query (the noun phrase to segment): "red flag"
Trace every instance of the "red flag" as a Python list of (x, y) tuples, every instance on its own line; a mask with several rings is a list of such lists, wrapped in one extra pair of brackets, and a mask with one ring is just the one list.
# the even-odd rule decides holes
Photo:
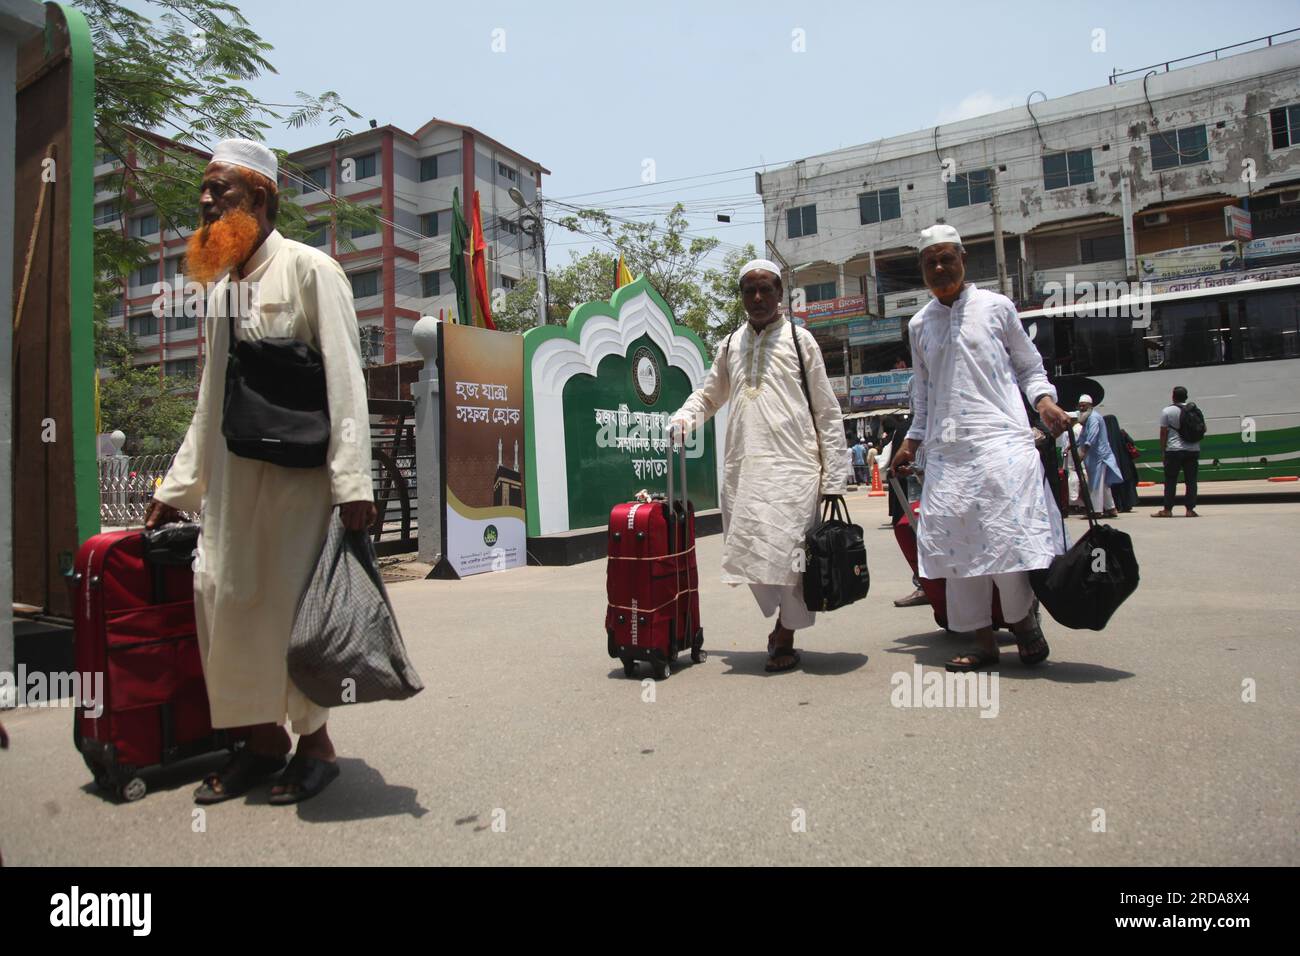
[(473, 311), (472, 324), (495, 331), (495, 326), (492, 319), (486, 279), (485, 244), (481, 218), (479, 192), (475, 190), (473, 200), (473, 213), (471, 246), (472, 252), (472, 274), (473, 300), (471, 304)]

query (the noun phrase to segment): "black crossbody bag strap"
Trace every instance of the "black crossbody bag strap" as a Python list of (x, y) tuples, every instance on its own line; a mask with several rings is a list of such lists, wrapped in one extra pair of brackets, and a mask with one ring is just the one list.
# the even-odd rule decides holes
[(790, 325), (792, 332), (792, 341), (798, 358), (802, 387), (809, 410), (815, 436), (817, 440), (819, 453), (819, 462), (823, 458), (819, 432), (810, 394), (805, 365), (799, 344), (795, 325), (791, 320)]

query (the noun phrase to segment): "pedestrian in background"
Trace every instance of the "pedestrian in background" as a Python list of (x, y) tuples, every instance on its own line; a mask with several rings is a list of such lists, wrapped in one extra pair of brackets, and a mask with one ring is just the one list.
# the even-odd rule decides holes
[(1186, 517), (1200, 517), (1195, 509), (1197, 501), (1197, 480), (1200, 451), (1200, 438), (1193, 440), (1198, 431), (1203, 437), (1205, 428), (1203, 415), (1194, 403), (1188, 403), (1188, 392), (1184, 386), (1176, 386), (1172, 393), (1172, 403), (1163, 410), (1160, 419), (1160, 446), (1163, 452), (1164, 478), (1163, 509), (1153, 513), (1153, 517), (1172, 517), (1178, 479), (1181, 471), (1186, 483), (1184, 503)]

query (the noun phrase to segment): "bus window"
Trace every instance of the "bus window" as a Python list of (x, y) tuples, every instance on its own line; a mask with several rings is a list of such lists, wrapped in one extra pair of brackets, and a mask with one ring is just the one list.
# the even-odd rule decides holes
[(1162, 349), (1161, 368), (1176, 368), (1230, 362), (1234, 360), (1232, 349), (1232, 334), (1227, 301), (1206, 299), (1162, 304), (1155, 307)]
[(1030, 336), (1041, 357), (1045, 371), (1050, 375), (1054, 373), (1057, 357), (1055, 339), (1055, 321), (1050, 319), (1028, 320), (1025, 324), (1026, 331)]
[(1068, 374), (1095, 375), (1137, 371), (1147, 368), (1147, 357), (1143, 337), (1146, 330), (1133, 328), (1129, 318), (1112, 316), (1078, 316), (1069, 324), (1073, 326), (1070, 353), (1072, 368)]
[(1291, 288), (1277, 291), (1255, 293), (1246, 297), (1242, 327), (1243, 357), (1248, 360), (1262, 360), (1295, 357), (1300, 354), (1300, 309), (1298, 305), (1300, 294)]

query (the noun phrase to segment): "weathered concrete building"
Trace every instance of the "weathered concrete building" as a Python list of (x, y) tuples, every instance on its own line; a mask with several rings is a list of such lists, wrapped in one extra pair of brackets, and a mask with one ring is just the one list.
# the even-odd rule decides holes
[[(1252, 251), (1224, 220), (1227, 206), (1246, 211), (1254, 239), (1296, 236), (1269, 248), (1271, 266), (1300, 263), (1300, 42), (1274, 37), (1251, 43), (1249, 52), (1215, 51), (1193, 64), (1171, 63), (1112, 77), (1108, 85), (1051, 100), (1032, 95), (1027, 105), (803, 159), (757, 177), (768, 231), (808, 306), (794, 310), (817, 335), (833, 377), (885, 370), (906, 353), (905, 321), (928, 300), (917, 265), (916, 238), (925, 226), (944, 221), (959, 229), (968, 247), (968, 279), (995, 289), (999, 284), (993, 235), (995, 201), (1000, 213), (1006, 273), (1005, 291), (1022, 307), (1042, 302), (1049, 282), (1147, 280), (1164, 284), (1183, 276), (1241, 267)], [(849, 407), (846, 384), (837, 383)]]

